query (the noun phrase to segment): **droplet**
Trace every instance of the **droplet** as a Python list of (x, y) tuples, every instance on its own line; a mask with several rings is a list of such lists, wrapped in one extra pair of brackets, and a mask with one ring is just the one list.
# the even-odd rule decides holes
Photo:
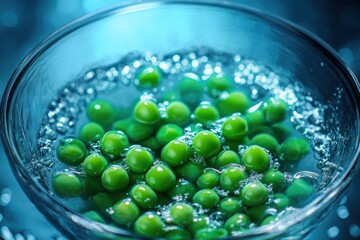
[(13, 234), (11, 233), (10, 229), (6, 226), (2, 226), (0, 230), (0, 238), (6, 240), (14, 240)]
[(329, 238), (336, 238), (339, 234), (340, 231), (338, 227), (337, 226), (333, 226), (331, 227), (327, 230), (327, 234)]
[(349, 231), (350, 235), (354, 238), (359, 238), (360, 236), (360, 227), (358, 225), (354, 224), (353, 224), (349, 226)]
[(15, 240), (25, 240), (25, 237), (19, 233), (18, 232), (15, 236)]
[(343, 219), (347, 219), (349, 216), (349, 212), (346, 206), (341, 206), (337, 208), (337, 214), (339, 218)]
[(7, 206), (10, 202), (12, 197), (12, 193), (11, 189), (7, 188), (5, 188), (1, 191), (0, 200), (0, 205), (3, 206)]

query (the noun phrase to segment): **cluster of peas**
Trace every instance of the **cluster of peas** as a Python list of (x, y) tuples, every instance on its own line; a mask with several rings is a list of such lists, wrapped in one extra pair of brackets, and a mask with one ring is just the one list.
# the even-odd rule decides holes
[[(293, 131), (290, 125), (284, 122), (287, 118), (288, 106), (284, 101), (278, 98), (269, 98), (256, 109), (250, 112), (251, 102), (245, 93), (233, 89), (233, 82), (224, 74), (215, 74), (205, 81), (201, 81), (195, 74), (185, 74), (174, 91), (165, 92), (159, 100), (140, 99), (130, 111), (118, 111), (109, 101), (96, 99), (87, 106), (87, 115), (90, 121), (83, 125), (77, 137), (67, 137), (60, 140), (57, 151), (58, 160), (71, 167), (55, 174), (52, 178), (53, 191), (60, 197), (69, 198), (80, 196), (86, 200), (84, 215), (96, 221), (112, 224), (134, 231), (138, 235), (146, 237), (163, 237), (169, 239), (215, 239), (237, 234), (256, 226), (268, 224), (279, 219), (278, 213), (289, 207), (298, 205), (313, 192), (313, 185), (302, 179), (294, 179), (287, 181), (280, 167), (299, 162), (310, 150), (309, 144), (304, 138), (291, 136)], [(139, 72), (135, 83), (143, 90), (158, 86), (162, 80), (162, 71), (156, 67), (147, 67)], [(215, 212), (216, 221), (210, 221)], [(203, 101), (205, 95), (211, 101)]]

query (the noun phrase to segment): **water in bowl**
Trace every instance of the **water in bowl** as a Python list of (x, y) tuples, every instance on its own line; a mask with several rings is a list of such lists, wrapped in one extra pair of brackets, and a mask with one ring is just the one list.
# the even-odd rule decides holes
[[(158, 103), (161, 109), (167, 103), (160, 101), (166, 93), (176, 90), (179, 80), (186, 74), (195, 74), (204, 82), (212, 75), (218, 73), (224, 73), (232, 79), (236, 89), (245, 92), (251, 99), (251, 107), (248, 111), (254, 111), (261, 106), (264, 100), (274, 96), (283, 99), (289, 106), (289, 117), (286, 123), (296, 129), (294, 135), (305, 137), (311, 145), (311, 152), (303, 159), (299, 163), (287, 165), (284, 171), (286, 179), (289, 183), (295, 178), (302, 178), (315, 186), (315, 192), (321, 191), (331, 179), (330, 175), (337, 166), (330, 161), (329, 151), (331, 147), (330, 135), (324, 119), (325, 113), (329, 108), (328, 104), (320, 102), (295, 79), (283, 76), (281, 70), (273, 70), (246, 56), (222, 52), (203, 47), (180, 50), (175, 53), (165, 54), (141, 53), (133, 52), (123, 57), (116, 63), (109, 66), (103, 66), (90, 70), (80, 77), (64, 86), (50, 102), (42, 124), (38, 132), (37, 149), (40, 156), (30, 163), (32, 168), (36, 171), (42, 184), (51, 192), (51, 176), (58, 171), (72, 171), (83, 177), (84, 173), (79, 167), (68, 167), (56, 160), (56, 149), (59, 140), (66, 136), (75, 136), (79, 131), (81, 125), (87, 121), (85, 111), (87, 104), (94, 99), (99, 98), (110, 100), (116, 107), (125, 109), (133, 105), (137, 99), (152, 99)], [(143, 89), (138, 86), (137, 75), (140, 69), (150, 66), (158, 66), (163, 73), (163, 80), (159, 86), (149, 89)], [(69, 208), (81, 211), (87, 207), (88, 203), (85, 199), (78, 198), (76, 199), (61, 199)], [(212, 226), (221, 226), (225, 223), (216, 211), (208, 215)], [(169, 222), (169, 206), (159, 206), (158, 213), (165, 222)], [(195, 215), (201, 215), (207, 211), (194, 203)], [(272, 166), (277, 167), (281, 164), (281, 159), (274, 157), (271, 161)], [(209, 127), (213, 132), (217, 132), (221, 122), (220, 120)], [(296, 210), (293, 208), (287, 208), (280, 214), (285, 215)], [(228, 193), (220, 189), (215, 189), (220, 196), (226, 196)], [(202, 101), (215, 101), (211, 98), (204, 94)], [(184, 142), (192, 137), (190, 132), (183, 137)], [(259, 174), (252, 174), (251, 179), (260, 178)], [(238, 152), (244, 151), (245, 146), (240, 146)], [(202, 161), (195, 156), (191, 161)], [(92, 151), (98, 151), (96, 144)], [(309, 198), (304, 204), (312, 200)], [(111, 214), (111, 208), (107, 211)]]

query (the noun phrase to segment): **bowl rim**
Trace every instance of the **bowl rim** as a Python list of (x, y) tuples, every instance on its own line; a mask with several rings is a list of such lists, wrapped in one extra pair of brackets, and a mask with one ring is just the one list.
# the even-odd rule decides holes
[[(236, 2), (209, 0), (134, 0), (121, 3), (95, 11), (77, 19), (62, 27), (50, 35), (36, 46), (22, 61), (18, 66), (11, 77), (7, 85), (3, 95), (0, 108), (4, 110), (1, 114), (0, 121), (4, 129), (1, 133), (2, 141), (12, 169), (21, 185), (26, 183), (28, 197), (34, 202), (34, 195), (38, 201), (40, 199), (43, 205), (60, 214), (65, 214), (70, 221), (74, 221), (91, 230), (95, 229), (102, 233), (117, 234), (131, 236), (135, 236), (132, 232), (105, 224), (100, 223), (84, 217), (79, 213), (68, 208), (46, 191), (36, 179), (27, 170), (19, 154), (14, 147), (14, 137), (10, 128), (8, 120), (11, 113), (12, 98), (23, 76), (41, 54), (58, 41), (79, 28), (113, 15), (118, 14), (125, 14), (133, 11), (148, 10), (155, 8), (162, 5), (168, 5), (183, 4), (217, 8), (235, 11), (253, 16), (265, 22), (268, 22), (295, 35), (317, 49), (330, 61), (336, 65), (338, 69), (345, 78), (344, 84), (351, 90), (351, 100), (355, 100), (356, 113), (356, 117), (359, 127), (360, 119), (359, 107), (356, 102), (360, 103), (360, 84), (353, 72), (349, 69), (339, 56), (337, 52), (326, 43), (318, 37), (304, 28), (279, 17)], [(291, 219), (280, 219), (279, 224), (272, 224), (264, 226), (251, 230), (243, 235), (245, 237), (260, 237), (265, 235), (269, 235), (277, 236), (282, 234), (290, 227), (294, 226), (324, 207), (333, 199), (339, 196), (350, 183), (353, 179), (357, 171), (360, 167), (360, 143), (359, 139), (360, 131), (358, 127), (357, 144), (353, 158), (348, 168), (338, 180), (332, 183), (330, 187), (323, 193), (316, 197), (313, 201), (302, 208), (303, 212), (297, 214)]]

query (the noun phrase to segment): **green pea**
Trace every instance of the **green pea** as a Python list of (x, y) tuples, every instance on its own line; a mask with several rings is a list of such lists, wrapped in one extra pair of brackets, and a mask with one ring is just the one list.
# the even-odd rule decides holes
[(201, 131), (194, 136), (193, 141), (193, 147), (196, 153), (206, 159), (208, 159), (216, 155), (220, 150), (221, 144), (219, 138), (213, 133), (209, 131), (205, 130)]
[(241, 92), (233, 92), (229, 94), (229, 95), (222, 98), (217, 102), (217, 107), (221, 116), (224, 117), (224, 116), (228, 116), (234, 113), (240, 113), (244, 114), (246, 111), (250, 106), (250, 101), (247, 95)]
[(85, 198), (92, 196), (100, 192), (105, 191), (105, 190), (102, 185), (101, 181), (101, 177), (92, 177), (86, 174), (83, 179), (84, 189), (83, 193)]
[(242, 157), (242, 162), (244, 166), (245, 166), (247, 171), (254, 171), (259, 173), (262, 172), (267, 169), (268, 165), (269, 167), (270, 160), (268, 155), (264, 149), (260, 147), (256, 146), (250, 146), (245, 152)]
[(161, 152), (161, 159), (166, 163), (171, 166), (180, 166), (184, 164), (189, 161), (191, 154), (191, 148), (184, 142), (177, 140), (173, 140), (168, 143), (168, 144), (164, 146)]
[(285, 120), (288, 111), (288, 107), (287, 104), (284, 100), (277, 98), (271, 98), (265, 102), (263, 107), (264, 115), (265, 120), (269, 123), (273, 123), (280, 122), (284, 120)]
[(242, 117), (234, 115), (233, 115), (224, 122), (222, 126), (222, 133), (225, 139), (232, 141), (237, 141), (241, 140), (246, 136), (248, 132), (248, 128), (246, 120)]
[(284, 174), (280, 171), (276, 169), (269, 169), (265, 171), (261, 180), (264, 183), (272, 186), (272, 190), (275, 192), (282, 190), (285, 184), (285, 181)]
[(286, 195), (292, 198), (299, 199), (303, 199), (308, 197), (312, 194), (314, 190), (314, 186), (310, 184), (310, 183), (303, 179), (299, 178), (300, 179), (294, 179), (292, 183), (290, 185), (286, 190)]
[(95, 122), (91, 122), (84, 124), (81, 129), (79, 135), (79, 139), (88, 145), (97, 141), (102, 137), (105, 132), (104, 128), (99, 124)]
[(220, 201), (218, 210), (223, 214), (225, 219), (227, 219), (237, 213), (238, 213), (242, 212), (244, 208), (242, 204), (241, 198), (237, 197), (225, 197)]
[(123, 190), (127, 187), (129, 182), (129, 178), (128, 174), (124, 168), (118, 165), (112, 165), (106, 169), (102, 174), (101, 179), (103, 186), (107, 191), (112, 192), (119, 192)]
[(248, 175), (243, 167), (233, 166), (229, 166), (224, 168), (221, 172), (220, 177), (220, 185), (223, 190), (228, 191), (231, 193), (233, 193), (238, 190), (240, 190), (241, 181), (242, 181), (248, 178)]
[(161, 148), (163, 146), (157, 141), (155, 136), (152, 136), (140, 142), (140, 146), (141, 145), (148, 148), (153, 149), (151, 150), (155, 151)]
[(269, 216), (267, 217), (262, 221), (260, 225), (262, 226), (275, 222), (279, 220), (278, 216)]
[(100, 214), (95, 211), (90, 210), (92, 211), (88, 211), (82, 214), (84, 215), (84, 216), (90, 219), (98, 222), (105, 223), (105, 221), (101, 216)]
[(201, 229), (203, 229), (209, 227), (210, 227), (210, 218), (206, 215), (199, 215), (193, 219), (193, 221), (188, 227), (189, 232), (193, 235), (195, 235), (195, 233)]
[(258, 110), (251, 112), (247, 112), (245, 115), (245, 119), (248, 125), (249, 129), (251, 129), (255, 127), (265, 125), (264, 113), (263, 113), (262, 109), (258, 109)]
[(267, 217), (274, 213), (271, 213), (270, 215), (269, 207), (263, 204), (258, 206), (248, 208), (247, 210), (247, 214), (253, 223), (259, 224)]
[(238, 231), (244, 229), (248, 229), (251, 222), (250, 218), (245, 214), (241, 213), (236, 213), (225, 222), (225, 227), (229, 232)]
[(260, 182), (261, 181), (255, 180), (248, 183), (242, 188), (241, 193), (241, 198), (244, 204), (251, 207), (258, 206), (265, 203), (268, 200), (269, 192), (265, 185)]
[(180, 81), (178, 87), (180, 93), (180, 97), (182, 101), (191, 107), (194, 107), (198, 105), (202, 97), (203, 93), (203, 86), (202, 82), (198, 76), (192, 73), (186, 73)]
[(69, 137), (60, 140), (59, 145), (57, 149), (57, 156), (60, 161), (68, 165), (74, 166), (78, 165), (82, 163), (86, 156), (86, 148), (83, 142), (80, 140), (76, 138)]
[(166, 124), (161, 127), (156, 134), (156, 136), (157, 142), (161, 144), (162, 145), (164, 145), (170, 142), (171, 141), (176, 139), (182, 136), (184, 133), (183, 129), (178, 126), (174, 124)]
[(63, 172), (61, 173), (57, 173), (53, 176), (52, 181), (53, 190), (58, 196), (66, 198), (71, 198), (79, 196), (82, 193), (83, 189), (83, 184), (79, 178), (73, 173), (69, 172)]
[(230, 150), (223, 150), (223, 151), (219, 153), (215, 160), (215, 168), (219, 169), (227, 165), (232, 164), (240, 164), (240, 158), (238, 154), (234, 151)]
[(181, 166), (176, 168), (175, 170), (177, 174), (180, 178), (183, 178), (191, 182), (195, 183), (198, 178), (203, 172), (205, 168), (205, 167), (200, 164), (195, 163), (191, 161), (190, 161), (185, 164)]
[(155, 191), (160, 192), (165, 192), (172, 188), (176, 183), (176, 178), (173, 172), (170, 168), (163, 164), (157, 164), (152, 167), (149, 170), (146, 174), (146, 181), (148, 185), (152, 187)]
[(145, 67), (147, 68), (142, 69), (137, 76), (138, 83), (141, 88), (151, 88), (155, 87), (160, 84), (160, 83), (162, 79), (162, 73), (160, 68), (156, 67)]
[(158, 201), (157, 195), (151, 187), (145, 184), (136, 184), (131, 188), (130, 192), (130, 196), (133, 201), (139, 206), (146, 209), (154, 207), (157, 205)]
[(209, 79), (206, 81), (207, 85), (207, 90), (209, 95), (213, 97), (217, 97), (217, 96), (221, 95), (222, 92), (229, 91), (232, 87), (232, 83), (228, 77), (228, 76), (223, 73), (216, 73), (212, 75), (211, 75)]
[(277, 139), (280, 143), (284, 141), (286, 139), (292, 134), (293, 130), (291, 127), (286, 124), (282, 123), (276, 123), (272, 125), (271, 124), (271, 129), (272, 128)]
[(176, 183), (176, 185), (167, 192), (168, 196), (172, 199), (174, 200), (179, 199), (183, 199), (181, 200), (187, 201), (191, 200), (197, 191), (197, 190), (196, 186), (192, 183), (188, 181), (183, 179), (179, 179)]
[(120, 157), (125, 148), (129, 147), (129, 141), (127, 137), (123, 132), (119, 131), (108, 131), (108, 132), (104, 134), (102, 138), (100, 140), (100, 148), (102, 153), (111, 159), (115, 159)]
[(202, 189), (208, 188), (210, 189), (215, 187), (219, 185), (219, 175), (215, 170), (211, 169), (207, 169), (202, 175), (200, 175), (196, 182), (197, 186)]
[(209, 189), (202, 189), (195, 194), (193, 198), (193, 202), (196, 203), (200, 204), (203, 208), (208, 209), (210, 209), (216, 207), (216, 206), (220, 200), (220, 198), (218, 194), (213, 190)]
[(194, 122), (199, 123), (200, 123), (204, 126), (206, 126), (210, 123), (215, 121), (219, 119), (220, 117), (218, 110), (212, 105), (208, 102), (203, 102), (205, 103), (202, 103), (195, 109), (194, 114)]
[(257, 145), (266, 149), (272, 153), (276, 153), (280, 146), (276, 138), (269, 134), (265, 133), (261, 133), (254, 136), (251, 140), (250, 144), (255, 145)]
[(223, 228), (213, 228), (209, 227), (211, 228), (206, 228), (198, 230), (195, 235), (195, 239), (200, 239), (198, 240), (205, 239), (220, 239), (225, 238), (228, 236), (228, 232)]
[(281, 145), (279, 150), (279, 154), (284, 158), (284, 160), (291, 162), (297, 161), (301, 159), (310, 152), (310, 148), (309, 144), (306, 139), (297, 137), (291, 137), (284, 141)]
[(105, 192), (102, 192), (98, 193), (90, 198), (92, 208), (97, 210), (103, 213), (107, 213), (107, 211), (106, 210), (113, 206), (117, 201), (117, 196), (114, 196), (113, 194)]
[(159, 109), (155, 103), (149, 100), (140, 100), (136, 105), (134, 109), (134, 119), (140, 123), (149, 125), (157, 123), (160, 119), (161, 118)]
[(192, 238), (189, 232), (182, 228), (177, 226), (171, 226), (169, 230), (166, 230), (166, 234), (165, 234), (164, 238), (170, 240), (191, 240)]
[(171, 102), (166, 108), (166, 121), (169, 123), (178, 124), (176, 125), (183, 126), (189, 123), (191, 115), (190, 109), (183, 103), (178, 101), (173, 101), (175, 102)]
[(135, 121), (131, 119), (125, 119), (117, 121), (113, 124), (113, 129), (119, 131), (123, 131), (129, 138), (132, 142), (137, 142), (150, 138), (154, 131), (154, 127), (150, 125), (143, 124)]
[(164, 230), (165, 224), (161, 218), (155, 213), (151, 212), (147, 212), (140, 216), (136, 221), (134, 227), (135, 232), (141, 236), (146, 237), (160, 237), (165, 234)]
[(86, 110), (87, 116), (90, 120), (91, 121), (96, 122), (105, 128), (109, 127), (115, 119), (116, 115), (116, 109), (113, 105), (113, 104), (106, 100), (98, 99), (96, 99), (89, 103)]
[(154, 162), (154, 158), (152, 153), (151, 153), (146, 149), (140, 146), (135, 146), (128, 150), (128, 151), (125, 158), (125, 162), (126, 164), (132, 172), (137, 173), (146, 173), (150, 168)]
[(180, 202), (181, 203), (176, 203), (171, 206), (170, 211), (170, 216), (173, 222), (178, 225), (183, 226), (185, 226), (189, 224), (193, 221), (194, 215), (194, 210), (192, 206), (186, 203), (182, 203)]
[(96, 154), (92, 154), (86, 157), (83, 164), (83, 167), (85, 171), (88, 175), (93, 177), (100, 176), (104, 171), (108, 165), (106, 158), (99, 154), (95, 153)]
[(140, 211), (137, 205), (129, 199), (125, 199), (116, 203), (112, 208), (113, 211), (110, 214), (111, 219), (116, 223), (120, 225), (128, 225), (134, 222), (139, 217), (140, 213)]
[(277, 193), (273, 195), (271, 206), (278, 210), (279, 211), (281, 211), (288, 207), (290, 207), (292, 204), (291, 199), (286, 195), (282, 193)]

